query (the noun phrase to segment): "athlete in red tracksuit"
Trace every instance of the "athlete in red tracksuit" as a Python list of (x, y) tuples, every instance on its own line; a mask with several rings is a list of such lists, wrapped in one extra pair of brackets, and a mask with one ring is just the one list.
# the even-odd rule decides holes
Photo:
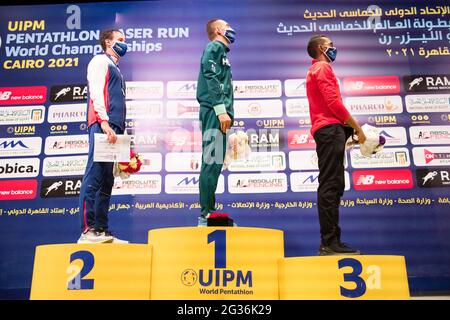
[(360, 254), (360, 252), (341, 242), (341, 230), (339, 226), (339, 209), (340, 199), (343, 194), (345, 186), (344, 175), (344, 160), (346, 140), (355, 132), (360, 143), (364, 143), (365, 137), (359, 125), (343, 105), (338, 83), (330, 63), (335, 60), (337, 51), (330, 39), (325, 36), (313, 36), (308, 43), (308, 54), (313, 58), (312, 65), (307, 72), (306, 86), (312, 126), (311, 135), (315, 138), (319, 169), (319, 183), (317, 200), (320, 226), (321, 242), (318, 254), (323, 255), (346, 254)]
[(94, 133), (107, 133), (108, 142), (115, 143), (117, 139), (116, 134), (123, 134), (125, 129), (126, 108), (125, 101), (125, 83), (117, 65), (120, 59), (127, 51), (124, 35), (117, 29), (109, 29), (102, 32), (100, 36), (100, 42), (105, 53), (97, 55), (90, 61), (87, 69), (88, 91), (88, 115), (89, 149), (88, 160), (80, 191), (80, 212), (82, 233), (77, 243), (102, 243), (106, 242), (123, 243), (129, 243), (113, 236), (108, 227), (108, 214), (111, 194), (114, 182), (112, 162), (93, 162), (94, 144)]

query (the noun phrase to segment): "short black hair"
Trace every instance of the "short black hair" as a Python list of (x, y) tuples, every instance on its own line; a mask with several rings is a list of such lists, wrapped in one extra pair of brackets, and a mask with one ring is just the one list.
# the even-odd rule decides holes
[(216, 18), (209, 20), (206, 25), (206, 32), (208, 36), (208, 37), (212, 41), (215, 36), (215, 29), (214, 25), (216, 21), (220, 20), (222, 19)]
[(103, 30), (102, 30), (100, 34), (100, 38), (99, 40), (103, 50), (106, 51), (106, 40), (111, 40), (113, 37), (114, 32), (121, 32), (119, 29), (115, 28), (111, 28)]
[(310, 39), (307, 46), (307, 51), (310, 57), (314, 59), (317, 58), (317, 52), (318, 46), (322, 44), (324, 42), (324, 38), (328, 38), (327, 36), (323, 35), (315, 35), (310, 38)]

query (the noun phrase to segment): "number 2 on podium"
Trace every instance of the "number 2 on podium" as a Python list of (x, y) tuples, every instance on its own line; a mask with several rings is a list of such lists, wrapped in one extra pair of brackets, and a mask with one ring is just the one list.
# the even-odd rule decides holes
[[(83, 261), (83, 266), (81, 269), (75, 265), (69, 265), (66, 272), (70, 274), (67, 289), (70, 290), (89, 290), (94, 288), (94, 279), (84, 279), (85, 276), (88, 275), (93, 268), (95, 259), (92, 253), (88, 251), (78, 251), (71, 254), (70, 259), (70, 263), (74, 262), (75, 260), (79, 260)], [(75, 271), (75, 276), (72, 275)]]

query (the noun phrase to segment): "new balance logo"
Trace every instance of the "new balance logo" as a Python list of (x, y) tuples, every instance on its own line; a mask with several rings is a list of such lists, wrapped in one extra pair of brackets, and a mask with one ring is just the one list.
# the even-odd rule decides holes
[(357, 181), (356, 185), (372, 185), (374, 183), (375, 177), (374, 175), (361, 175)]
[(9, 100), (12, 94), (12, 92), (10, 91), (0, 91), (0, 100)]

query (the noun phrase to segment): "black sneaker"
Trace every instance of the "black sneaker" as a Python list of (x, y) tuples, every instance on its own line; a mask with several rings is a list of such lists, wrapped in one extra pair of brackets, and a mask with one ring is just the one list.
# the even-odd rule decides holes
[(347, 245), (347, 244), (343, 243), (335, 244), (337, 243), (333, 243), (328, 246), (320, 245), (319, 252), (318, 250), (318, 255), (324, 256), (329, 255), (360, 255), (361, 253), (360, 251), (352, 248)]

